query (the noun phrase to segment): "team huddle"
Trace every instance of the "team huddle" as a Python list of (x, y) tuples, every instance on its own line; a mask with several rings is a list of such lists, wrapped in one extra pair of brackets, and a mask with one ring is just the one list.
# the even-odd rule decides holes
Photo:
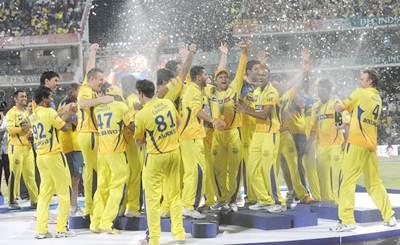
[[(18, 208), (15, 198), (18, 194), (21, 171), (34, 207), (37, 202), (37, 215), (36, 238), (45, 238), (53, 236), (48, 232), (48, 210), (53, 194), (57, 194), (59, 205), (55, 237), (68, 237), (67, 223), (69, 214), (76, 215), (79, 210), (77, 202), (79, 178), (83, 175), (84, 197), (83, 216), (90, 216), (90, 230), (94, 233), (120, 233), (112, 225), (117, 216), (143, 217), (143, 197), (149, 231), (147, 243), (159, 244), (161, 231), (160, 217), (171, 217), (171, 232), (177, 241), (184, 242), (185, 238), (182, 216), (203, 220), (207, 211), (238, 211), (238, 201), (242, 187), (245, 193), (245, 207), (251, 210), (264, 210), (271, 213), (279, 213), (300, 203), (310, 204), (316, 201), (332, 201), (338, 204), (340, 223), (334, 231), (349, 231), (355, 228), (354, 210), (355, 184), (363, 172), (368, 192), (381, 212), (385, 225), (396, 226), (396, 221), (388, 196), (380, 178), (377, 155), (377, 126), (382, 108), (381, 98), (377, 90), (378, 76), (372, 69), (360, 72), (360, 86), (343, 102), (334, 96), (333, 85), (330, 80), (311, 81), (311, 60), (308, 50), (302, 52), (302, 71), (289, 81), (271, 76), (266, 60), (249, 60), (250, 41), (241, 41), (238, 45), (241, 51), (238, 65), (233, 79), (226, 67), (227, 47), (221, 44), (221, 60), (213, 79), (209, 78), (204, 67), (191, 65), (196, 52), (196, 44), (189, 45), (180, 59), (167, 62), (164, 68), (157, 70), (156, 84), (148, 80), (128, 81), (133, 89), (109, 84), (103, 71), (95, 67), (96, 46), (91, 47), (86, 76), (81, 85), (72, 85), (66, 97), (56, 108), (52, 98), (60, 77), (56, 72), (43, 73), (40, 86), (35, 93), (31, 114), (26, 109), (27, 100), (25, 91), (17, 91), (14, 95), (16, 106), (6, 114), (11, 168), (9, 206)], [(34, 178), (34, 159), (32, 142), (41, 179), (39, 195)], [(281, 194), (279, 178), (281, 172), (288, 188), (286, 198)], [(317, 88), (317, 95), (312, 95), (313, 85)]]

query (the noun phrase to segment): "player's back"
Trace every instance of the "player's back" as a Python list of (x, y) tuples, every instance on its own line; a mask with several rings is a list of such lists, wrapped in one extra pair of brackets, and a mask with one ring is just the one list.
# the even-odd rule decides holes
[(126, 149), (126, 141), (123, 134), (124, 124), (124, 119), (128, 109), (127, 105), (121, 101), (114, 101), (107, 104), (102, 104), (95, 107), (94, 112), (96, 119), (98, 127), (99, 137), (99, 153), (106, 154), (124, 152)]
[(32, 128), (35, 150), (38, 155), (51, 154), (55, 154), (61, 152), (61, 147), (59, 141), (58, 133), (57, 129), (62, 128), (66, 123), (60, 118), (55, 110), (51, 108), (41, 107), (43, 106), (37, 106), (33, 112), (32, 117)]
[(135, 123), (136, 128), (139, 132), (143, 132), (146, 136), (146, 149), (148, 154), (159, 154), (175, 150), (179, 147), (178, 138), (177, 126), (178, 114), (171, 100), (154, 98), (145, 104), (141, 111), (140, 110), (136, 116)]
[(348, 143), (353, 144), (361, 146), (366, 147), (372, 151), (375, 151), (377, 146), (377, 131), (378, 121), (380, 117), (382, 108), (382, 101), (378, 91), (374, 88), (359, 88), (354, 91), (350, 97), (350, 110), (352, 110), (352, 117), (350, 125), (349, 136)]
[[(94, 112), (93, 114), (94, 107), (90, 107), (86, 108), (83, 108), (85, 109), (80, 108), (80, 112), (78, 114), (78, 123), (77, 128), (78, 132), (96, 132), (97, 130), (97, 126), (95, 121)], [(83, 100), (90, 100), (96, 98), (96, 92), (88, 86), (86, 79), (79, 89), (78, 99), (78, 103)]]

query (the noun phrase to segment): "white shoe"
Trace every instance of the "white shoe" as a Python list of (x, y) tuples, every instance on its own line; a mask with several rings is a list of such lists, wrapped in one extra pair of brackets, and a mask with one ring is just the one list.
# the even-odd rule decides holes
[(55, 238), (62, 238), (73, 237), (77, 236), (75, 235), (77, 234), (71, 231), (67, 231), (63, 232), (58, 232), (55, 234)]
[(281, 205), (270, 205), (272, 206), (268, 206), (266, 209), (267, 212), (272, 213), (280, 213), (287, 210), (286, 209), (286, 208)]
[(268, 205), (259, 203), (258, 203), (257, 204), (251, 205), (249, 207), (250, 210), (255, 210), (253, 211), (265, 209), (269, 206)]
[(393, 227), (397, 226), (397, 221), (395, 216), (392, 216), (390, 220), (386, 222), (383, 223), (384, 225), (389, 227)]
[(232, 203), (230, 204), (229, 205), (230, 209), (234, 212), (238, 212), (238, 205), (236, 203)]
[(35, 237), (37, 239), (42, 239), (51, 238), (54, 236), (49, 232), (45, 232), (47, 233), (40, 234), (36, 234)]
[(143, 217), (143, 214), (142, 213), (132, 212), (128, 210), (126, 210), (124, 214), (125, 217), (131, 218), (136, 217), (136, 218)]
[(330, 231), (339, 232), (348, 232), (356, 229), (357, 228), (356, 224), (338, 224), (337, 226), (330, 228)]
[(223, 209), (224, 205), (227, 205), (223, 202), (218, 202), (214, 204), (215, 205), (210, 206), (210, 209), (214, 211), (219, 211)]
[(183, 216), (188, 217), (190, 217), (194, 219), (202, 219), (206, 218), (206, 216), (195, 210), (183, 209)]
[(230, 210), (230, 206), (227, 203), (223, 202), (219, 202), (215, 204), (210, 207), (211, 210), (216, 211), (226, 211)]

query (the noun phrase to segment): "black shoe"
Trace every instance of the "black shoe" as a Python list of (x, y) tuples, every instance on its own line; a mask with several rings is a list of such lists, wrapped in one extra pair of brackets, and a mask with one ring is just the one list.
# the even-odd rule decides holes
[(17, 202), (12, 202), (14, 203), (10, 203), (8, 207), (9, 209), (13, 210), (17, 210), (21, 209), (21, 208)]

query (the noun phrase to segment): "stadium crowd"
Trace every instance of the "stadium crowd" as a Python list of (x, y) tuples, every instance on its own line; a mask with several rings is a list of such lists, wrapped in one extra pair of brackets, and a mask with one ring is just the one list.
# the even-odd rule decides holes
[(326, 1), (322, 0), (302, 0), (298, 1), (288, 0), (283, 0), (277, 1), (269, 0), (265, 1), (261, 0), (249, 0), (244, 2), (244, 15), (248, 18), (255, 18), (261, 20), (265, 23), (269, 22), (284, 21), (288, 21), (311, 20), (359, 17), (395, 16), (400, 15), (400, 3), (395, 0), (386, 0), (382, 1), (378, 0), (358, 0), (354, 1), (340, 0), (330, 0)]
[(79, 31), (85, 0), (2, 0), (0, 3), (0, 37), (9, 36), (25, 36), (36, 35), (57, 34), (70, 33)]

